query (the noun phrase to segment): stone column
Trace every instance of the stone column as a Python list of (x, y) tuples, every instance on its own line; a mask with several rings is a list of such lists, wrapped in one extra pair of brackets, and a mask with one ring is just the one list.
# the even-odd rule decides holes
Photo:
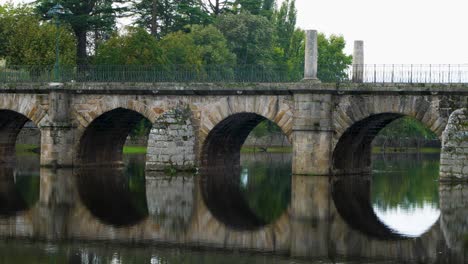
[(362, 83), (364, 79), (364, 42), (360, 40), (356, 40), (354, 43), (353, 62), (353, 74), (352, 78), (353, 82), (360, 83)]
[(330, 175), (331, 163), (331, 141), (333, 134), (331, 127), (331, 118), (332, 98), (332, 94), (308, 94), (296, 93), (294, 96), (294, 106), (295, 110), (293, 130), (293, 174), (298, 175)]
[(317, 68), (318, 55), (317, 32), (316, 30), (307, 30), (306, 33), (306, 39), (305, 56), (304, 79), (305, 80), (318, 80), (317, 77), (317, 72), (318, 66)]
[(454, 111), (450, 116), (447, 125), (442, 136), (442, 143), (440, 167), (440, 181), (468, 181), (468, 126), (467, 122), (468, 116), (468, 109), (464, 108)]
[(70, 116), (70, 94), (64, 89), (63, 84), (54, 84), (53, 89), (49, 94), (49, 108), (48, 112), (49, 116), (49, 120), (41, 126), (41, 166), (48, 167), (69, 167), (73, 166), (74, 141), (73, 128)]

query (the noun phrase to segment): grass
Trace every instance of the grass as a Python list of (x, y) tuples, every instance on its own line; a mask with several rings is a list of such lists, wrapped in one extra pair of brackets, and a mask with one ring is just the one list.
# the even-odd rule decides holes
[(143, 146), (124, 146), (123, 151), (124, 154), (146, 154), (147, 152), (147, 147)]
[(21, 156), (28, 155), (37, 155), (39, 150), (40, 146), (35, 145), (21, 144), (17, 144), (15, 147), (17, 156), (18, 155), (23, 155)]
[[(431, 154), (440, 153), (441, 149), (439, 148), (428, 148), (430, 147), (424, 148), (419, 148), (421, 149), (413, 148), (403, 148), (387, 147), (385, 151), (385, 153), (420, 153)], [(384, 153), (381, 147), (373, 147), (372, 152), (375, 153)]]
[[(273, 153), (292, 153), (292, 147), (269, 147), (265, 148), (255, 147), (242, 147), (241, 153), (256, 153), (260, 152)], [(396, 148), (390, 147), (386, 149), (386, 153), (425, 153), (429, 154), (434, 153), (440, 153), (440, 148), (423, 148), (419, 149), (413, 148)], [(16, 153), (19, 155), (33, 155), (37, 154), (37, 149), (40, 147), (36, 145), (16, 144)], [(147, 154), (147, 147), (143, 146), (124, 146), (123, 153), (126, 154)], [(373, 147), (372, 153), (383, 153), (381, 147)]]
[(241, 152), (242, 153), (254, 153), (258, 152), (275, 153), (291, 153), (292, 151), (292, 147), (268, 147), (265, 149), (266, 148), (254, 147), (242, 147)]
[[(34, 155), (38, 154), (39, 146), (36, 145), (18, 144), (15, 146), (16, 150), (16, 154), (19, 155)], [(124, 146), (123, 153), (126, 154), (146, 154), (147, 150), (148, 149), (144, 146)]]

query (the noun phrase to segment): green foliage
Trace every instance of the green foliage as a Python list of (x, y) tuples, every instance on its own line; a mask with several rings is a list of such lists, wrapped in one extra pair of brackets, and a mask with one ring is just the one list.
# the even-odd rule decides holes
[(247, 161), (242, 164), (241, 181), (241, 186), (245, 199), (254, 213), (261, 219), (267, 223), (271, 223), (280, 217), (286, 210), (290, 202), (291, 192), (291, 162), (263, 162)]
[(216, 24), (217, 28), (222, 32), (228, 41), (228, 45), (231, 51), (236, 54), (238, 64), (244, 64), (267, 65), (271, 62), (273, 47), (272, 42), (273, 28), (270, 22), (264, 17), (254, 15), (247, 12), (243, 12), (239, 14), (224, 14), (218, 17)]
[[(283, 71), (288, 72), (292, 79), (297, 79), (303, 76), (303, 72), (305, 51), (305, 31), (296, 28), (297, 12), (295, 5), (295, 0), (287, 0), (282, 3), (280, 8), (275, 11), (273, 15), (272, 21), (275, 31), (274, 48), (274, 60), (276, 65), (285, 65)], [(332, 35), (328, 38), (321, 32), (318, 36), (318, 50), (319, 54), (318, 61), (318, 78), (323, 82), (335, 82), (343, 79), (347, 76), (345, 70), (352, 64), (352, 57), (344, 53), (345, 42), (343, 37)]]
[(195, 44), (198, 48), (204, 65), (231, 65), (235, 64), (236, 60), (236, 55), (229, 50), (226, 38), (223, 35), (217, 28), (211, 25), (205, 27), (197, 25), (190, 27), (190, 31), (189, 36), (191, 36)]
[(136, 15), (137, 18), (136, 23), (140, 26), (148, 30), (154, 37), (161, 38), (172, 32), (183, 30), (188, 25), (195, 25), (200, 24), (205, 25), (211, 23), (211, 18), (209, 14), (203, 11), (203, 6), (201, 2), (196, 0), (173, 0), (169, 1), (163, 0), (141, 0), (135, 2), (132, 8), (132, 13)]
[(411, 117), (406, 116), (398, 119), (389, 124), (385, 127), (379, 132), (378, 137), (397, 138), (402, 138), (400, 137), (409, 138), (422, 138), (430, 140), (438, 138), (436, 134), (419, 121)]
[(169, 34), (160, 41), (160, 45), (166, 60), (171, 64), (181, 66), (192, 67), (199, 68), (202, 64), (202, 57), (200, 48), (196, 45), (194, 39), (190, 35), (180, 31), (173, 33)]
[(233, 12), (233, 8), (235, 5), (235, 0), (201, 0), (200, 2), (204, 11), (212, 16), (216, 17), (217, 16), (224, 13), (231, 13)]
[(323, 82), (336, 82), (345, 79), (346, 75), (345, 71), (352, 63), (352, 56), (344, 54), (343, 50), (345, 47), (345, 41), (342, 36), (332, 35), (328, 38), (323, 34), (321, 32), (318, 36), (318, 70), (317, 75), (319, 79)]
[[(51, 23), (41, 23), (40, 17), (34, 14), (31, 8), (24, 6), (3, 5), (0, 9), (0, 39), (3, 41), (0, 49), (0, 56), (4, 57), (9, 65), (53, 65), (56, 59), (55, 48), (57, 29), (55, 25)], [(59, 40), (60, 58), (60, 64), (74, 65), (76, 60), (75, 53), (75, 40), (73, 35), (67, 26), (61, 26), (59, 29), (60, 42)]]
[(280, 127), (276, 124), (267, 119), (265, 119), (265, 120), (259, 123), (251, 132), (257, 138), (265, 136), (272, 134), (278, 133), (282, 133), (282, 131)]
[(130, 199), (131, 197), (131, 202), (137, 212), (141, 213), (143, 215), (148, 215), (148, 209), (146, 197), (146, 192), (145, 169), (145, 164), (140, 162), (130, 161), (128, 165), (126, 166), (125, 171), (125, 176), (128, 180), (128, 187), (131, 194)]
[[(215, 76), (211, 80), (240, 80), (297, 81), (303, 77), (304, 56), (305, 50), (304, 31), (296, 28), (297, 12), (294, 0), (284, 0), (278, 9), (275, 0), (140, 0), (124, 1), (95, 0), (91, 1), (64, 0), (59, 2), (72, 13), (61, 16), (63, 43), (60, 49), (64, 51), (62, 64), (88, 64), (88, 54), (95, 54), (92, 63), (110, 65), (150, 65), (158, 67), (140, 68), (140, 72), (136, 75), (122, 66), (121, 73), (110, 73), (116, 69), (99, 69), (96, 78), (102, 79), (120, 76), (119, 80), (134, 80), (141, 77), (154, 81), (162, 78), (168, 81), (173, 79), (160, 76), (174, 76), (176, 80), (190, 80), (194, 79), (207, 80), (206, 75)], [(21, 20), (28, 24), (30, 20), (42, 27), (42, 31), (30, 26), (23, 26), (25, 34), (13, 34), (10, 25), (17, 22), (0, 17), (0, 40), (3, 44), (7, 38), (14, 35), (18, 36), (13, 45), (7, 45), (15, 48), (13, 55), (15, 63), (28, 64), (41, 64), (54, 58), (53, 42), (43, 39), (43, 35), (53, 35), (54, 27), (49, 23), (38, 23), (39, 18), (22, 13)], [(343, 37), (333, 35), (329, 37), (319, 34), (319, 47), (318, 76), (323, 82), (335, 82), (345, 78), (344, 70), (351, 64), (351, 57), (343, 53), (345, 43)], [(138, 28), (130, 28), (126, 34), (115, 34), (117, 17), (126, 15), (134, 15)], [(35, 13), (47, 19), (44, 14), (56, 3), (46, 0), (37, 0), (35, 4)], [(71, 32), (76, 36), (76, 55), (70, 55)], [(213, 70), (205, 65), (228, 65), (227, 69)], [(6, 56), (8, 47), (1, 45), (0, 56)], [(8, 12), (3, 5), (0, 9), (0, 14)], [(82, 67), (83, 71), (90, 71), (91, 67)]]
[(136, 126), (132, 129), (130, 133), (130, 137), (135, 138), (141, 137), (149, 135), (150, 131), (152, 127), (152, 124), (148, 119), (144, 118), (139, 122), (138, 122)]
[(240, 12), (248, 12), (254, 15), (259, 15), (261, 12), (263, 5), (263, 0), (236, 0), (238, 6), (239, 4), (239, 8), (238, 8)]
[(275, 29), (275, 45), (281, 49), (287, 58), (290, 58), (290, 50), (292, 42), (296, 29), (297, 11), (295, 8), (295, 0), (291, 1), (287, 0), (282, 3), (281, 8), (274, 13), (273, 18), (273, 22)]
[(372, 201), (374, 205), (383, 210), (386, 210), (398, 207), (409, 209), (421, 207), (426, 203), (429, 203), (438, 206), (438, 200), (439, 154), (425, 154), (421, 160), (405, 155), (393, 160), (377, 159), (373, 159), (373, 169), (377, 171), (373, 173), (372, 184)]
[(107, 41), (100, 46), (97, 51), (94, 60), (94, 64), (121, 65), (157, 65), (162, 64), (163, 60), (162, 55), (162, 51), (157, 42), (156, 39), (144, 30), (140, 28), (130, 28), (128, 35), (114, 35)]
[[(124, 0), (91, 0), (87, 1), (77, 0), (61, 0), (60, 3), (65, 9), (70, 11), (72, 13), (61, 16), (61, 20), (65, 21), (72, 28), (77, 40), (77, 59), (79, 64), (87, 64), (87, 58), (89, 46), (87, 42), (88, 34), (91, 31), (99, 31), (110, 32), (115, 29), (116, 21), (117, 17), (127, 11), (125, 5), (128, 1)], [(51, 19), (46, 16), (46, 14), (56, 3), (55, 1), (45, 0), (38, 0), (35, 2), (36, 6), (36, 13), (42, 16), (46, 19)]]
[(28, 208), (30, 208), (34, 206), (34, 205), (39, 199), (40, 179), (40, 175), (36, 174), (29, 175), (17, 174), (15, 180), (16, 178), (15, 184), (16, 188), (21, 196), (24, 200)]

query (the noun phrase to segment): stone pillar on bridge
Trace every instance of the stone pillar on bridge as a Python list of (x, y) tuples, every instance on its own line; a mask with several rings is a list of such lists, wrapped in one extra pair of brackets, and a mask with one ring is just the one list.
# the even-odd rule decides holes
[(454, 111), (450, 116), (447, 125), (442, 136), (442, 144), (440, 166), (440, 181), (468, 181), (468, 109), (464, 108)]
[(293, 166), (292, 170), (294, 175), (330, 175), (331, 163), (331, 143), (333, 132), (331, 128), (332, 98), (332, 94), (319, 94), (301, 93), (299, 92), (294, 94), (294, 110), (295, 112), (293, 126)]
[(49, 108), (48, 112), (49, 116), (49, 120), (45, 124), (41, 126), (41, 166), (48, 167), (69, 167), (73, 166), (74, 140), (73, 131), (74, 133), (70, 115), (70, 97), (68, 92), (64, 89), (63, 84), (56, 83), (58, 84), (50, 84), (55, 90), (49, 93)]
[(304, 80), (318, 80), (317, 76), (317, 72), (318, 66), (317, 67), (318, 56), (318, 52), (317, 31), (315, 30), (307, 30), (306, 33), (306, 40), (305, 55), (304, 76)]
[(353, 62), (353, 68), (352, 81), (356, 83), (362, 83), (364, 79), (364, 42), (360, 40), (356, 40), (354, 43)]

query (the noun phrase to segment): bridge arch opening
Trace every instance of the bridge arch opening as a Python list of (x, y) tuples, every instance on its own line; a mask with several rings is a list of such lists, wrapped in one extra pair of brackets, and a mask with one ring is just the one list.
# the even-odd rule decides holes
[[(435, 224), (440, 216), (438, 188), (440, 153), (440, 142), (436, 134), (420, 121), (398, 113), (384, 113), (370, 116), (354, 124), (344, 132), (337, 144), (333, 153), (333, 171), (339, 180), (334, 186), (333, 192), (336, 208), (345, 221), (351, 226), (367, 234), (381, 238), (392, 239), (421, 236)], [(361, 178), (348, 183), (342, 184), (346, 177), (353, 178)]]
[(145, 116), (133, 110), (122, 108), (117, 108), (102, 114), (92, 121), (82, 134), (78, 150), (80, 169), (76, 171), (78, 190), (81, 200), (90, 213), (104, 223), (118, 227), (134, 225), (146, 218), (148, 214), (146, 200), (145, 175), (146, 151), (149, 133), (153, 124)]
[(0, 216), (12, 216), (20, 212), (30, 209), (39, 199), (39, 178), (40, 158), (41, 132), (34, 122), (24, 115), (16, 111), (1, 109), (0, 112), (0, 209)]
[[(11, 165), (17, 163), (25, 153), (40, 153), (41, 133), (38, 127), (29, 118), (22, 114), (14, 111), (1, 109), (0, 112), (0, 164), (7, 164)], [(34, 165), (39, 165), (39, 155), (36, 155), (36, 160), (30, 162), (38, 163)]]
[[(134, 131), (139, 130), (139, 126), (151, 126), (151, 122), (143, 115), (135, 111), (123, 108), (116, 108), (101, 115), (91, 122), (81, 137), (78, 154), (78, 160), (80, 165), (89, 166), (110, 166), (118, 164), (123, 165), (124, 153), (124, 146)], [(147, 140), (148, 133), (150, 128), (143, 128), (140, 137)], [(145, 140), (144, 144), (146, 148), (147, 143)]]
[[(206, 205), (215, 218), (230, 228), (238, 230), (255, 230), (273, 223), (285, 213), (290, 201), (291, 183), (291, 162), (290, 143), (281, 128), (266, 118), (255, 113), (248, 113), (244, 112), (231, 115), (217, 124), (210, 132), (205, 140), (202, 150), (201, 183), (203, 199)], [(260, 136), (262, 129), (265, 133), (264, 138), (270, 137), (270, 145), (261, 142)], [(270, 153), (272, 152), (286, 152), (284, 153)]]

